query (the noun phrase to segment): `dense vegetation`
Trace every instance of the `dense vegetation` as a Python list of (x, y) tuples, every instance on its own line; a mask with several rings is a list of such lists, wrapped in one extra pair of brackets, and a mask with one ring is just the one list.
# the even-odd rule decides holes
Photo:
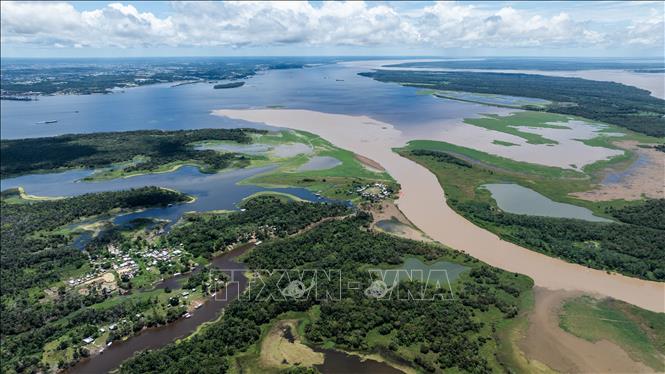
[(568, 261), (599, 269), (615, 271), (628, 275), (647, 279), (665, 281), (665, 231), (634, 224), (610, 223), (598, 223), (579, 220), (510, 214), (493, 208), (490, 203), (470, 202), (458, 202), (454, 207), (468, 218), (484, 226), (496, 226), (502, 238), (549, 255), (563, 258)]
[(224, 89), (237, 88), (242, 86), (246, 83), (241, 81), (239, 82), (233, 82), (221, 84), (217, 84), (212, 87), (215, 89)]
[(486, 59), (467, 60), (426, 61), (402, 63), (386, 66), (391, 67), (409, 67), (432, 68), (467, 69), (508, 70), (539, 70), (562, 71), (594, 70), (599, 69), (613, 69), (626, 70), (630, 69), (646, 71), (657, 70), (662, 70), (664, 66), (663, 62), (642, 62), (614, 60), (610, 61), (604, 60), (591, 60), (581, 61), (578, 59), (544, 59), (538, 58), (534, 59), (524, 58), (484, 58)]
[(20, 204), (7, 203), (4, 198), (1, 203), (1, 236), (0, 240), (2, 251), (0, 275), (0, 293), (3, 297), (8, 294), (13, 294), (57, 281), (63, 269), (82, 266), (86, 259), (82, 253), (69, 245), (70, 237), (62, 234), (51, 234), (50, 231), (82, 218), (103, 214), (117, 208), (131, 210), (145, 207), (170, 204), (184, 201), (186, 197), (180, 193), (153, 187), (145, 187), (126, 191), (89, 194), (57, 200), (27, 202)]
[(631, 130), (653, 136), (665, 137), (665, 101), (651, 96), (648, 91), (634, 87), (612, 82), (596, 81), (574, 78), (546, 76), (529, 74), (484, 73), (476, 72), (433, 72), (411, 71), (378, 71), (359, 74), (384, 82), (396, 82), (406, 85), (431, 89), (507, 95), (538, 98), (554, 102), (544, 109), (550, 112), (578, 116), (627, 128)]
[[(261, 327), (288, 311), (305, 311), (317, 306), (321, 316), (306, 328), (306, 338), (317, 345), (329, 342), (340, 348), (357, 351), (378, 351), (388, 356), (405, 360), (421, 370), (428, 371), (447, 369), (483, 373), (500, 368), (493, 353), (496, 324), (517, 314), (519, 295), (532, 285), (527, 278), (488, 267), (462, 254), (436, 246), (401, 239), (367, 231), (372, 218), (363, 212), (343, 220), (331, 220), (300, 234), (269, 242), (257, 247), (247, 256), (246, 261), (251, 269), (341, 269), (342, 285), (359, 282), (361, 290), (341, 288), (341, 300), (320, 301), (312, 297), (300, 300), (258, 298), (255, 293), (234, 302), (227, 308), (224, 318), (187, 340), (160, 349), (142, 353), (122, 365), (121, 373), (161, 372), (170, 373), (227, 372), (234, 364), (232, 356), (259, 342)], [(473, 268), (454, 285), (456, 299), (419, 301), (378, 300), (364, 296), (363, 291), (371, 282), (362, 266), (381, 266), (401, 264), (405, 256), (422, 256), (429, 260), (446, 258)], [(319, 279), (316, 290), (338, 292), (336, 280)], [(399, 285), (398, 292), (420, 294), (421, 286), (417, 283), (404, 282)], [(276, 276), (266, 282), (268, 289), (275, 292), (289, 281)], [(374, 342), (369, 336), (378, 331), (387, 344)], [(435, 290), (427, 289), (424, 294), (429, 295)], [(308, 285), (308, 277), (302, 281)]]
[[(447, 202), (457, 211), (477, 224), (495, 232), (504, 239), (543, 253), (594, 268), (618, 272), (628, 275), (653, 280), (665, 281), (665, 231), (661, 224), (665, 199), (648, 201), (642, 205), (620, 208), (608, 208), (607, 212), (621, 221), (616, 223), (603, 223), (572, 219), (511, 214), (498, 209), (488, 193), (478, 187), (486, 183), (509, 180), (521, 183), (536, 178), (532, 176), (521, 179), (498, 169), (492, 169), (481, 164), (475, 164), (470, 167), (460, 166), (440, 158), (437, 154), (422, 153), (414, 150), (401, 152), (435, 172), (447, 195)], [(555, 184), (555, 180), (548, 179), (542, 183)]]
[[(29, 371), (45, 367), (40, 357), (46, 343), (58, 340), (63, 349), (74, 349), (73, 363), (87, 354), (87, 348), (81, 345), (81, 340), (88, 336), (96, 337), (100, 326), (123, 320), (107, 339), (111, 341), (129, 335), (146, 327), (167, 323), (181, 316), (184, 308), (163, 308), (166, 296), (162, 290), (136, 290), (129, 295), (120, 296), (95, 290), (87, 295), (80, 295), (76, 289), (59, 286), (55, 295), (44, 297), (43, 289), (57, 283), (63, 276), (63, 271), (85, 266), (89, 257), (103, 257), (109, 243), (119, 248), (124, 244), (137, 245), (133, 240), (124, 239), (119, 228), (115, 227), (102, 232), (86, 247), (88, 253), (83, 253), (70, 247), (71, 236), (52, 231), (82, 217), (105, 213), (114, 208), (131, 209), (151, 205), (176, 203), (184, 198), (181, 194), (151, 187), (138, 190), (90, 194), (62, 200), (14, 204), (2, 202), (2, 285), (1, 322), (3, 371)], [(288, 203), (281, 199), (270, 196), (260, 196), (243, 203), (244, 211), (218, 215), (202, 214), (191, 217), (184, 225), (165, 235), (165, 242), (187, 243), (183, 248), (209, 257), (212, 251), (225, 248), (217, 247), (221, 239), (231, 238), (228, 243), (246, 240), (260, 229), (267, 230), (266, 235), (287, 235), (327, 217), (350, 214), (350, 210), (346, 206), (297, 202)], [(187, 289), (203, 287), (203, 279), (208, 280), (215, 269), (193, 273), (183, 284)], [(4, 191), (3, 199), (14, 198), (15, 191)], [(61, 362), (60, 367), (67, 367), (70, 362)], [(198, 216), (207, 218), (199, 221)]]
[(260, 196), (247, 201), (242, 205), (245, 210), (240, 214), (218, 215), (191, 215), (186, 217), (184, 223), (174, 228), (168, 236), (168, 240), (173, 243), (182, 243), (187, 250), (195, 256), (201, 256), (210, 257), (213, 253), (237, 242), (247, 240), (253, 234), (259, 241), (275, 236), (283, 237), (294, 233), (313, 222), (317, 222), (324, 218), (350, 214), (350, 209), (343, 205), (331, 204), (314, 204), (306, 202), (286, 202), (278, 198), (270, 196)]
[[(80, 342), (95, 327), (88, 325), (96, 320), (134, 311), (138, 308), (137, 304), (145, 301), (130, 300), (116, 305), (104, 314), (95, 313), (85, 307), (101, 302), (110, 296), (102, 292), (95, 292), (85, 295), (62, 287), (58, 288), (54, 299), (44, 298), (44, 289), (57, 282), (67, 273), (86, 266), (88, 259), (87, 255), (71, 246), (72, 236), (65, 231), (58, 231), (62, 226), (84, 218), (107, 213), (115, 209), (132, 210), (147, 207), (182, 202), (187, 198), (179, 193), (154, 187), (146, 187), (127, 191), (90, 194), (65, 199), (45, 201), (28, 201), (19, 199), (17, 190), (3, 191), (1, 206), (1, 233), (0, 306), (2, 346), (2, 371), (7, 372), (11, 368), (17, 371), (34, 371), (40, 359), (35, 354), (41, 351), (46, 342), (65, 331), (70, 331), (72, 341)], [(85, 353), (77, 350), (76, 355), (80, 356)]]
[(665, 230), (665, 199), (651, 199), (640, 205), (628, 206), (618, 209), (610, 209), (609, 213), (621, 221), (632, 224), (661, 230)]
[(449, 154), (445, 152), (430, 150), (421, 149), (417, 149), (410, 152), (415, 156), (428, 156), (438, 161), (452, 164), (467, 168), (471, 168), (472, 167), (471, 163)]
[(197, 162), (214, 170), (226, 168), (233, 163), (243, 164), (248, 162), (243, 155), (231, 153), (221, 153), (210, 150), (195, 150), (190, 143), (206, 140), (222, 140), (246, 143), (251, 143), (251, 133), (263, 133), (263, 130), (245, 129), (201, 129), (197, 130), (163, 131), (153, 130), (67, 135), (45, 138), (37, 138), (0, 141), (0, 155), (2, 162), (0, 169), (0, 176), (4, 178), (14, 175), (64, 168), (82, 167), (87, 168), (107, 167), (116, 163), (129, 162), (139, 155), (144, 158), (125, 167), (125, 171), (153, 170), (167, 163), (178, 161), (190, 161)]

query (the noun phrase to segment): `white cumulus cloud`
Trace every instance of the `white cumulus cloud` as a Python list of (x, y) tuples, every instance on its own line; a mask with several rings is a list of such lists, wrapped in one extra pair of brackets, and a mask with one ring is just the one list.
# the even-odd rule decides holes
[(1, 6), (1, 42), (14, 45), (55, 46), (82, 48), (89, 47), (229, 47), (291, 45), (314, 46), (369, 46), (382, 45), (443, 48), (562, 47), (606, 46), (628, 44), (663, 48), (663, 13), (656, 11), (612, 33), (601, 27), (603, 18), (578, 20), (574, 14), (563, 12), (547, 15), (506, 6), (497, 10), (451, 2), (440, 2), (407, 11), (400, 11), (390, 3), (340, 2), (324, 2), (316, 5), (306, 2), (173, 2), (168, 16), (159, 17), (130, 5), (113, 3), (88, 11), (79, 11), (72, 4), (64, 2), (16, 2), (2, 1)]

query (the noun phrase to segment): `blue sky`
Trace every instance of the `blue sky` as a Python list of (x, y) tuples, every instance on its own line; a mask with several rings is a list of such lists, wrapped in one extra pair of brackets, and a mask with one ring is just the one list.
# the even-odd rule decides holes
[(332, 2), (217, 2), (213, 3), (151, 2), (3, 2), (1, 13), (2, 57), (46, 57), (248, 55), (420, 55), (443, 56), (600, 56), (663, 57), (665, 3), (608, 1), (592, 2), (529, 2), (525, 1), (487, 2)]

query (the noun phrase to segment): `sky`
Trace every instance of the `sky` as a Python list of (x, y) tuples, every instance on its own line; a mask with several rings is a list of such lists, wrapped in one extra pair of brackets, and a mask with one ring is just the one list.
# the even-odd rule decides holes
[(327, 55), (398, 56), (556, 56), (665, 58), (665, 2), (655, 1), (632, 2), (612, 1), (580, 2), (538, 1), (442, 2), (427, 1), (405, 2), (248, 2), (94, 2), (23, 2), (1, 1), (0, 45), (2, 57), (121, 57), (184, 56), (323, 56)]

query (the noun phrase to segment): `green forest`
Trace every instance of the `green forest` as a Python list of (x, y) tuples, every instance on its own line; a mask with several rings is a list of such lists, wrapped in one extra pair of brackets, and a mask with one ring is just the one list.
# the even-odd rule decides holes
[[(507, 95), (545, 99), (554, 102), (544, 109), (549, 112), (578, 116), (623, 127), (647, 135), (659, 137), (665, 136), (665, 101), (651, 96), (648, 91), (634, 87), (612, 82), (586, 80), (579, 78), (558, 77), (528, 74), (489, 73), (475, 72), (433, 72), (411, 71), (390, 71), (381, 70), (374, 72), (359, 73), (360, 75), (372, 78), (382, 82), (393, 82), (405, 85), (430, 89)], [(533, 110), (542, 110), (534, 106)]]
[[(123, 364), (121, 373), (144, 373), (153, 372), (176, 373), (225, 372), (235, 366), (234, 357), (259, 342), (263, 329), (284, 313), (319, 308), (321, 315), (306, 328), (306, 336), (310, 344), (332, 346), (345, 350), (380, 353), (406, 362), (422, 371), (449, 370), (478, 373), (501, 369), (497, 357), (497, 330), (503, 321), (517, 316), (520, 310), (520, 298), (533, 285), (529, 278), (489, 267), (461, 253), (438, 246), (397, 238), (389, 235), (367, 231), (372, 217), (362, 212), (342, 220), (330, 220), (301, 233), (268, 242), (254, 248), (244, 259), (251, 269), (341, 269), (343, 286), (350, 282), (360, 282), (361, 291), (342, 288), (341, 301), (320, 301), (313, 297), (296, 300), (266, 300), (251, 296), (234, 301), (227, 309), (223, 318), (189, 339), (170, 344), (164, 348), (141, 353)], [(364, 267), (397, 265), (403, 262), (405, 256), (418, 256), (428, 260), (443, 260), (464, 264), (472, 269), (453, 284), (455, 298), (451, 300), (379, 300), (366, 297), (362, 291), (371, 281)], [(435, 291), (415, 282), (399, 283), (398, 292), (430, 293)], [(283, 278), (275, 277), (265, 282), (271, 291), (284, 286)], [(336, 282), (321, 281), (318, 289), (336, 291)], [(383, 337), (380, 343), (369, 337), (376, 333)]]
[[(605, 208), (605, 213), (618, 221), (611, 223), (590, 222), (583, 220), (512, 214), (500, 210), (487, 191), (478, 188), (483, 184), (492, 182), (513, 181), (520, 184), (542, 178), (532, 175), (522, 177), (478, 164), (471, 164), (445, 152), (404, 148), (399, 152), (430, 169), (438, 178), (446, 193), (448, 204), (458, 212), (478, 225), (497, 233), (504, 239), (548, 255), (601, 270), (614, 271), (627, 275), (652, 280), (665, 280), (665, 234), (661, 217), (665, 216), (665, 199), (649, 200), (637, 205)], [(541, 183), (554, 184), (555, 180), (545, 179)]]
[[(33, 372), (46, 369), (43, 354), (45, 345), (57, 341), (58, 350), (73, 350), (72, 362), (59, 362), (59, 368), (66, 368), (89, 353), (80, 341), (87, 336), (99, 336), (98, 327), (123, 319), (128, 322), (120, 324), (107, 338), (109, 342), (138, 332), (143, 328), (167, 323), (180, 317), (185, 311), (183, 307), (167, 308), (170, 290), (145, 289), (132, 291), (131, 283), (125, 296), (94, 291), (87, 295), (80, 294), (74, 289), (58, 285), (56, 295), (45, 296), (44, 288), (60, 284), (65, 272), (86, 267), (91, 258), (104, 258), (107, 254), (107, 244), (113, 244), (121, 248), (124, 244), (137, 245), (119, 235), (117, 226), (103, 232), (98, 237), (104, 236), (103, 246), (93, 239), (83, 252), (71, 247), (72, 236), (58, 231), (63, 225), (113, 211), (182, 202), (187, 196), (154, 187), (147, 187), (136, 190), (98, 193), (51, 201), (8, 203), (5, 199), (15, 198), (16, 191), (4, 191), (2, 206), (2, 300), (1, 306), (2, 336), (1, 355), (3, 372)], [(250, 236), (263, 229), (264, 239), (291, 234), (328, 217), (344, 216), (352, 213), (348, 207), (340, 205), (291, 202), (271, 196), (260, 196), (244, 202), (242, 211), (218, 214), (205, 213), (192, 215), (180, 226), (158, 238), (162, 245), (184, 242), (183, 249), (210, 258), (212, 253), (226, 249), (224, 239), (231, 243), (248, 240)], [(183, 285), (188, 288), (203, 287), (199, 274), (211, 275), (209, 270), (190, 275)]]
[(176, 243), (182, 243), (187, 250), (195, 256), (209, 257), (215, 252), (248, 237), (243, 238), (243, 235), (254, 234), (257, 240), (264, 240), (275, 236), (282, 237), (293, 234), (313, 222), (317, 222), (326, 217), (343, 216), (351, 213), (351, 209), (343, 205), (333, 204), (313, 204), (306, 202), (285, 202), (278, 198), (271, 196), (258, 196), (247, 201), (242, 204), (244, 211), (240, 214), (219, 215), (215, 214), (197, 214), (186, 216), (182, 223), (174, 228), (168, 236), (169, 241)]
[(403, 67), (463, 69), (508, 70), (514, 69), (519, 70), (567, 71), (618, 69), (616, 70), (629, 70), (641, 71), (662, 70), (664, 66), (663, 62), (653, 62), (630, 60), (598, 61), (580, 61), (579, 59), (559, 58), (560, 59), (550, 58), (546, 59), (540, 58), (525, 58), (521, 57), (517, 58), (503, 57), (505, 58), (485, 58), (473, 60), (466, 59), (456, 60), (430, 61), (422, 61), (410, 62), (386, 65), (388, 67)]
[[(75, 316), (92, 315), (87, 307), (104, 301), (110, 296), (102, 293), (93, 293), (84, 296), (74, 291), (68, 291), (61, 287), (57, 290), (58, 296), (52, 301), (45, 297), (44, 289), (59, 282), (65, 274), (86, 267), (89, 255), (71, 246), (72, 235), (59, 229), (65, 225), (79, 220), (104, 214), (183, 202), (187, 197), (179, 193), (155, 187), (145, 187), (126, 191), (89, 194), (63, 199), (44, 201), (29, 201), (20, 199), (16, 190), (3, 191), (1, 206), (1, 231), (0, 242), (2, 249), (0, 277), (0, 309), (2, 345), (1, 352), (3, 372), (16, 371), (36, 372), (40, 361), (39, 354), (47, 342), (68, 330), (72, 335), (72, 341), (80, 342), (91, 327)], [(127, 303), (116, 305), (112, 315), (135, 310), (142, 301), (129, 300)]]
[[(155, 187), (146, 187), (124, 191), (87, 194), (65, 199), (27, 202), (20, 204), (7, 203), (3, 198), (1, 204), (1, 233), (2, 257), (0, 275), (0, 290), (2, 297), (26, 290), (34, 287), (47, 285), (58, 280), (60, 271), (67, 268), (80, 267), (86, 260), (86, 255), (68, 245), (72, 238), (67, 235), (50, 233), (57, 228), (85, 217), (91, 217), (107, 213), (114, 209), (135, 210), (145, 207), (166, 205), (186, 201), (187, 197), (180, 193)], [(9, 196), (12, 191), (5, 191), (3, 197)]]
[(45, 138), (36, 138), (0, 141), (0, 155), (2, 162), (0, 169), (0, 176), (4, 178), (41, 171), (50, 171), (65, 168), (97, 168), (108, 167), (118, 163), (130, 162), (136, 157), (143, 157), (125, 168), (125, 172), (140, 171), (151, 171), (165, 164), (178, 161), (196, 162), (212, 170), (219, 170), (233, 165), (244, 166), (250, 162), (244, 155), (233, 153), (221, 153), (210, 150), (196, 150), (190, 143), (207, 140), (215, 140), (232, 141), (240, 143), (251, 143), (252, 139), (250, 135), (254, 133), (265, 133), (265, 130), (245, 129), (200, 129), (171, 131), (149, 130), (68, 135)]

